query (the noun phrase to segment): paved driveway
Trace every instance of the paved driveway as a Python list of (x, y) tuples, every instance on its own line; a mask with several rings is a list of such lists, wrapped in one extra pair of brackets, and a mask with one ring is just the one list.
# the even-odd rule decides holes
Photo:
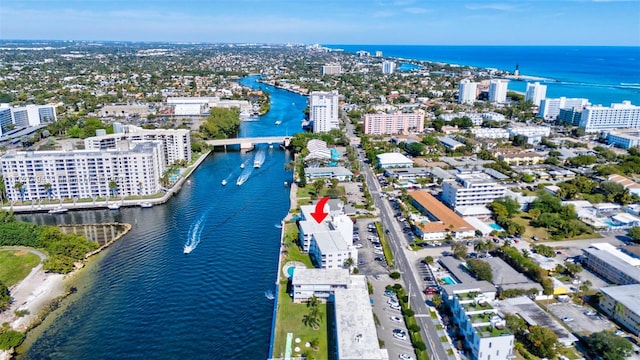
[[(556, 303), (548, 306), (549, 311), (558, 318), (561, 323), (569, 327), (574, 332), (583, 332), (590, 333), (615, 328), (614, 324), (602, 316), (589, 316), (584, 314), (584, 312), (591, 309), (572, 303)], [(569, 318), (573, 320), (568, 321), (562, 320), (564, 318)]]

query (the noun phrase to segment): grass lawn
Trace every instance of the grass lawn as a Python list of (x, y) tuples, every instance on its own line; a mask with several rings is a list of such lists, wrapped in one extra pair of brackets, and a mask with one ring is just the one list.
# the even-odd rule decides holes
[[(318, 330), (315, 330), (311, 327), (303, 324), (303, 318), (310, 310), (305, 303), (301, 304), (293, 303), (292, 299), (287, 293), (287, 279), (281, 279), (278, 296), (278, 305), (275, 329), (274, 351), (273, 356), (280, 357), (284, 353), (286, 345), (286, 337), (289, 332), (293, 333), (293, 338), (300, 338), (301, 342), (297, 344), (292, 342), (292, 349), (297, 346), (301, 348), (302, 354), (305, 351), (311, 351), (310, 355), (314, 358), (320, 360), (328, 359), (327, 318), (326, 304), (319, 304), (319, 310), (323, 315)], [(307, 267), (312, 268), (312, 264), (308, 254), (302, 253), (294, 241), (298, 235), (298, 230), (295, 223), (286, 223), (285, 227), (284, 244), (287, 252), (282, 262), (283, 265), (290, 261), (298, 261), (304, 263)], [(319, 350), (315, 351), (304, 346), (306, 342), (310, 342), (317, 338), (319, 342)]]
[(0, 250), (0, 280), (5, 286), (10, 287), (22, 280), (30, 273), (31, 269), (39, 264), (40, 260), (39, 256), (25, 251), (7, 250)]
[[(537, 236), (538, 242), (545, 241), (552, 241), (549, 234), (545, 228), (541, 228), (530, 226), (529, 224), (532, 219), (527, 213), (522, 212), (513, 217), (513, 221), (521, 225), (525, 226), (525, 233), (522, 237), (526, 240), (532, 240), (533, 236)], [(588, 239), (603, 238), (600, 234), (593, 232), (588, 233), (584, 234), (578, 236), (560, 239), (561, 240), (573, 240)]]

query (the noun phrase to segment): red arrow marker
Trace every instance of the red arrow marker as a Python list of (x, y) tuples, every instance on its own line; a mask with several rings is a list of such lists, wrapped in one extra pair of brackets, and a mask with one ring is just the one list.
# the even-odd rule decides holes
[(329, 199), (329, 197), (325, 197), (321, 199), (320, 199), (316, 205), (315, 212), (312, 212), (311, 215), (318, 223), (321, 223), (327, 216), (329, 214), (324, 212), (324, 208)]

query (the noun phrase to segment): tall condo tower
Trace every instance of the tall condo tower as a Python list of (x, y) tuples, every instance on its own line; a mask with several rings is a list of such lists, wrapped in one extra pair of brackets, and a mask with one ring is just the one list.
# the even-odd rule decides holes
[(459, 85), (459, 89), (458, 102), (462, 104), (462, 103), (466, 103), (471, 104), (476, 100), (477, 90), (477, 86), (478, 84), (467, 79), (463, 79)]
[(391, 74), (395, 71), (396, 65), (394, 62), (390, 61), (384, 61), (382, 64), (382, 73), (385, 74)]
[(338, 112), (338, 102), (339, 94), (337, 90), (335, 90), (328, 92), (314, 91), (309, 96), (309, 112), (310, 119), (313, 123), (313, 132), (317, 133), (320, 132), (326, 132), (338, 128), (339, 121)]
[(490, 81), (489, 90), (489, 99), (491, 102), (502, 103), (506, 102), (506, 98), (508, 85), (509, 80), (503, 79), (494, 79)]
[(542, 100), (545, 99), (547, 86), (546, 85), (542, 85), (538, 82), (532, 83), (527, 83), (526, 93), (525, 96), (525, 101), (531, 101), (535, 106), (539, 106)]

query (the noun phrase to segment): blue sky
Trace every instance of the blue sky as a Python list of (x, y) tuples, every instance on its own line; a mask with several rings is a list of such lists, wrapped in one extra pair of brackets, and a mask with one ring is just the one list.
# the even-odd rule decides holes
[(297, 43), (346, 44), (504, 45), (640, 45), (640, 0), (481, 0), (477, 1), (455, 0), (157, 0), (0, 0), (0, 39), (117, 40), (148, 41)]

